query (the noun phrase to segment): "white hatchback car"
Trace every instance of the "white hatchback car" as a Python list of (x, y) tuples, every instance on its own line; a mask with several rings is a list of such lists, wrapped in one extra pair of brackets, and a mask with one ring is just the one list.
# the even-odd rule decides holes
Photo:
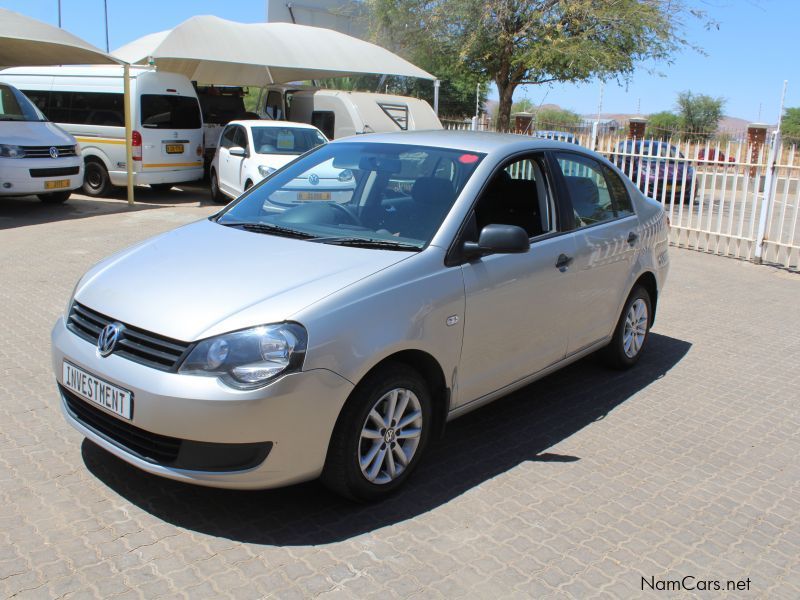
[[(222, 132), (210, 170), (211, 193), (215, 202), (225, 203), (239, 195), (300, 155), (328, 141), (322, 132), (313, 125), (265, 120), (237, 120), (229, 123)], [(317, 178), (313, 189), (325, 187), (323, 178)], [(338, 170), (330, 175), (340, 185)], [(322, 199), (309, 196), (308, 200)]]

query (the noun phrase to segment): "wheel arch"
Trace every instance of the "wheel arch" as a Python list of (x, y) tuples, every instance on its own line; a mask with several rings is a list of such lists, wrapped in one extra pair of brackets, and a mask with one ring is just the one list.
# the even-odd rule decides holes
[(631, 289), (631, 292), (636, 286), (641, 286), (649, 293), (651, 304), (650, 327), (654, 324), (658, 299), (658, 285), (655, 275), (649, 271), (644, 271), (637, 279)]
[(433, 402), (433, 413), (434, 419), (432, 433), (435, 437), (440, 437), (444, 430), (450, 406), (450, 390), (447, 385), (445, 374), (438, 360), (426, 351), (412, 349), (407, 349), (398, 351), (383, 358), (368, 370), (355, 386), (354, 390), (358, 388), (358, 385), (374, 372), (392, 363), (401, 363), (410, 367), (419, 373), (429, 386)]

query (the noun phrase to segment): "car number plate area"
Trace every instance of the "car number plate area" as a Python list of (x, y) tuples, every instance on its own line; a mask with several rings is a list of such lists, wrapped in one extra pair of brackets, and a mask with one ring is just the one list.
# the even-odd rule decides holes
[(63, 385), (84, 399), (97, 405), (127, 420), (132, 420), (133, 398), (132, 392), (113, 385), (83, 370), (64, 360), (63, 365)]
[(182, 154), (184, 151), (184, 144), (166, 144), (166, 150), (167, 154)]
[(46, 181), (44, 185), (45, 189), (61, 189), (68, 188), (70, 184), (70, 179), (64, 180), (58, 180)]
[(330, 200), (331, 196), (330, 192), (298, 192), (298, 201), (325, 201)]

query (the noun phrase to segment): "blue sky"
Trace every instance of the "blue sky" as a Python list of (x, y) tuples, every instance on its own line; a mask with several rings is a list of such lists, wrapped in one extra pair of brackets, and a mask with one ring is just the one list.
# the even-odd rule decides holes
[[(633, 113), (639, 106), (644, 114), (672, 109), (677, 92), (685, 90), (726, 98), (726, 114), (750, 120), (757, 120), (761, 103), (761, 121), (776, 122), (783, 79), (789, 79), (787, 106), (800, 106), (800, 70), (797, 59), (797, 39), (800, 20), (800, 0), (695, 0), (694, 4), (719, 22), (719, 29), (705, 30), (701, 22), (690, 19), (687, 25), (687, 37), (705, 50), (706, 56), (687, 49), (676, 56), (673, 64), (655, 65), (656, 74), (641, 69), (627, 86), (610, 83), (604, 87), (603, 113)], [(189, 17), (200, 14), (212, 14), (229, 19), (246, 22), (264, 21), (266, 0), (108, 0), (109, 18), (109, 42), (112, 50), (145, 34), (173, 27)], [(528, 98), (534, 102), (554, 103), (581, 113), (593, 114), (598, 108), (599, 84), (529, 86), (518, 89), (515, 99)], [(62, 0), (62, 27), (102, 48), (106, 47), (103, 20), (103, 0)], [(57, 0), (0, 0), (0, 6), (57, 25)]]

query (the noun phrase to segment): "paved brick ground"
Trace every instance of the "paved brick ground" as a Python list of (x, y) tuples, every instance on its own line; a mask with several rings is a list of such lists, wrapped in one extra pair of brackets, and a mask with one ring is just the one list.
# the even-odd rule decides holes
[(378, 506), (356, 506), (343, 502), (314, 483), (280, 491), (243, 493), (195, 488), (142, 474), (84, 440), (61, 419), (49, 363), (49, 331), (79, 275), (102, 256), (151, 234), (209, 214), (214, 207), (198, 204), (196, 193), (175, 193), (167, 199), (141, 192), (145, 204), (132, 212), (120, 201), (74, 200), (64, 207), (46, 207), (33, 200), (0, 201), (0, 567), (0, 597), (88, 597), (383, 598), (627, 597), (643, 595), (641, 578), (751, 579), (748, 597), (799, 598), (800, 589), (800, 275), (679, 249), (672, 252), (673, 270), (647, 354), (633, 373), (610, 373), (588, 359), (454, 423), (402, 494)]

